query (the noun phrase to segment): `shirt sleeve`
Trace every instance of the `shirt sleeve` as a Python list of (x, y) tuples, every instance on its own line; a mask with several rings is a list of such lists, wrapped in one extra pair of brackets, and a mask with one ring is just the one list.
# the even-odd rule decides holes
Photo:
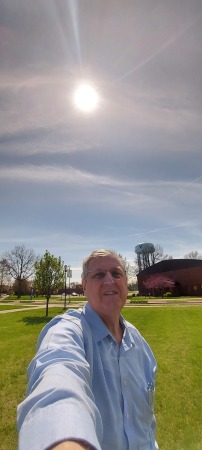
[(43, 337), (37, 352), (28, 369), (28, 376), (29, 380), (26, 399), (18, 406), (19, 450), (44, 450), (65, 440), (80, 440), (85, 441), (97, 450), (101, 450), (100, 443), (102, 439), (102, 423), (100, 415), (95, 403), (91, 387), (90, 367), (85, 357), (83, 333), (78, 321), (67, 318), (62, 318), (53, 325), (47, 325), (42, 333)]

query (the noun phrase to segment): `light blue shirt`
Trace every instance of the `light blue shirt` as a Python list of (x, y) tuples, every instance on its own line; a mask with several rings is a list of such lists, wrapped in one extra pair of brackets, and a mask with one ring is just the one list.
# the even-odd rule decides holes
[(154, 450), (158, 448), (155, 438), (154, 395), (156, 365), (155, 358), (149, 346), (134, 326), (121, 318), (124, 329), (124, 334), (120, 348), (98, 315), (87, 304), (83, 309), (71, 310), (60, 316), (55, 317), (41, 332), (37, 346), (38, 350), (28, 369), (28, 376), (29, 380), (26, 399), (18, 406), (19, 450), (45, 450), (50, 446), (65, 440), (84, 440), (98, 450)]

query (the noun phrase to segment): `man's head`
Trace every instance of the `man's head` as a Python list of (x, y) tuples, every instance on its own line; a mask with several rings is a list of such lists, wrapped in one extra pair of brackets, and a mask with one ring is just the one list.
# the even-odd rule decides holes
[(88, 267), (91, 260), (95, 258), (100, 257), (111, 256), (117, 259), (123, 270), (126, 274), (126, 264), (124, 259), (119, 255), (115, 252), (111, 250), (105, 249), (99, 249), (94, 251), (91, 254), (83, 260), (82, 275), (82, 279), (85, 278), (86, 278), (88, 271)]
[(82, 283), (84, 290), (84, 292), (91, 307), (103, 318), (119, 314), (127, 299), (127, 279), (125, 262), (116, 252), (109, 250), (101, 249), (93, 252), (83, 261)]

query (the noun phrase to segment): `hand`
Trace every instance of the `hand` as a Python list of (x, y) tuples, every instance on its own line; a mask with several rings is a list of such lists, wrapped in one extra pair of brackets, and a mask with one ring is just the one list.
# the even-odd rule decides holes
[(65, 441), (51, 448), (50, 450), (84, 450), (91, 450), (91, 447), (89, 445), (82, 442), (77, 441)]

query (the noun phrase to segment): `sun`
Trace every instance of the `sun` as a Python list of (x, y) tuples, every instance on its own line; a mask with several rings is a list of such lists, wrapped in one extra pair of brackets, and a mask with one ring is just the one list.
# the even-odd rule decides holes
[(97, 92), (95, 88), (89, 84), (81, 84), (76, 90), (74, 94), (74, 105), (79, 109), (84, 112), (88, 113), (92, 112), (97, 108), (99, 101), (99, 97)]

